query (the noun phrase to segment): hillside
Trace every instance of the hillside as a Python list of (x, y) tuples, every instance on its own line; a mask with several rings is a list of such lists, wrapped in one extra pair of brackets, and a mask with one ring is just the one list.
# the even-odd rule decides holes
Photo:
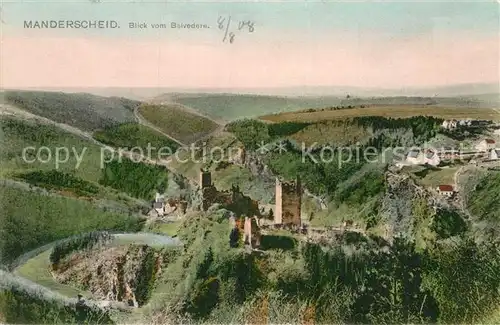
[[(425, 101), (406, 106), (332, 107), (328, 109), (268, 115), (268, 120), (239, 119), (222, 126), (210, 119), (176, 105), (141, 105), (134, 113), (184, 144), (203, 139), (207, 146), (194, 153), (183, 151), (178, 158), (188, 158), (186, 162), (174, 159), (164, 166), (136, 163), (126, 158), (103, 162), (99, 145), (50, 125), (8, 117), (0, 117), (0, 168), (0, 265), (22, 257), (13, 273), (69, 297), (82, 292), (87, 300), (98, 299), (110, 306), (116, 302), (130, 305), (103, 315), (103, 321), (120, 323), (191, 324), (278, 324), (387, 324), (476, 323), (496, 313), (500, 304), (500, 252), (495, 231), (483, 242), (481, 222), (498, 225), (498, 205), (499, 173), (479, 165), (459, 163), (444, 167), (395, 168), (392, 153), (380, 153), (382, 149), (417, 146), (436, 140), (444, 115), (472, 117), (487, 113), (481, 109), (426, 106)], [(82, 322), (85, 317), (75, 320), (73, 306), (64, 299), (55, 303), (47, 297), (10, 284), (0, 278), (0, 322), (57, 322), (57, 315), (67, 322)], [(179, 146), (143, 121), (111, 124), (92, 130), (95, 139), (116, 147)], [(300, 185), (291, 190), (302, 196), (297, 228), (274, 222), (271, 208), (276, 211), (277, 177), (285, 181), (300, 179)], [(26, 163), (22, 159), (23, 148), (45, 146), (54, 154), (56, 148), (69, 147), (71, 156), (56, 166), (54, 161)], [(315, 151), (304, 157), (300, 143), (380, 149), (375, 155), (352, 157), (347, 150)], [(259, 219), (250, 234), (260, 242), (256, 248), (245, 244), (246, 215)], [(440, 194), (434, 188), (441, 183), (455, 183), (458, 191), (452, 199)], [(150, 208), (155, 192), (165, 193), (164, 215)], [(468, 168), (479, 173), (467, 180), (468, 187), (462, 190), (457, 171)], [(210, 169), (212, 186), (198, 186), (200, 168)], [(120, 234), (115, 237), (99, 230), (122, 232), (152, 231), (161, 233)], [(181, 249), (164, 248), (172, 239), (164, 234), (175, 235)], [(283, 185), (282, 193), (290, 194), (290, 186)], [(172, 210), (185, 204), (185, 212)], [(210, 148), (224, 149), (213, 154)], [(240, 101), (250, 106), (250, 98)], [(462, 207), (462, 191), (467, 199)], [(372, 117), (377, 107), (382, 110)]]
[(60, 123), (64, 123), (81, 129), (87, 131), (91, 131), (126, 122), (132, 122), (135, 120), (133, 112), (134, 108), (138, 106), (140, 102), (124, 98), (116, 97), (103, 97), (85, 93), (41, 92), (43, 91), (6, 91), (2, 96), (5, 102), (25, 110), (29, 112), (52, 120)]
[[(133, 148), (141, 148), (144, 154), (147, 154), (148, 143), (150, 145), (152, 158), (156, 158), (160, 148), (170, 148), (172, 153), (178, 149), (179, 145), (174, 141), (166, 137), (152, 129), (137, 123), (125, 123), (123, 124), (108, 127), (102, 130), (97, 131), (92, 135), (95, 139), (105, 144), (118, 148), (126, 148), (129, 150)], [(162, 153), (168, 153), (167, 149), (163, 149)]]
[[(398, 323), (463, 322), (472, 321), (490, 310), (498, 300), (494, 290), (482, 285), (491, 280), (496, 289), (500, 280), (490, 267), (499, 262), (496, 251), (488, 251), (487, 246), (477, 246), (469, 240), (458, 241), (456, 245), (439, 244), (433, 252), (418, 252), (411, 242), (399, 237), (390, 245), (374, 237), (352, 242), (347, 236), (338, 238), (334, 247), (322, 247), (313, 243), (299, 243), (295, 237), (270, 233), (263, 236), (262, 241), (267, 243), (264, 254), (249, 254), (240, 248), (230, 248), (227, 242), (229, 227), (225, 209), (195, 216), (185, 222), (178, 233), (185, 245), (185, 252), (168, 265), (151, 298), (152, 315), (163, 322), (185, 323), (189, 321), (213, 323), (299, 323), (303, 322), (326, 323)], [(468, 269), (463, 268), (463, 261), (471, 259)], [(475, 297), (463, 297), (459, 292), (467, 292)], [(281, 242), (288, 242), (287, 248), (281, 248)], [(476, 302), (481, 297), (485, 297), (482, 305)]]
[(200, 111), (204, 114), (218, 120), (231, 121), (237, 119), (248, 117), (252, 117), (274, 113), (292, 111), (309, 108), (319, 108), (332, 106), (336, 106), (341, 101), (336, 97), (323, 96), (313, 97), (288, 97), (259, 95), (227, 94), (177, 94), (171, 99), (184, 105)]
[[(100, 163), (101, 155), (101, 148), (93, 143), (87, 140), (60, 129), (54, 126), (40, 123), (33, 121), (1, 116), (0, 123), (2, 149), (0, 153), (1, 176), (14, 172), (33, 170), (49, 170), (57, 168), (61, 171), (73, 173), (78, 177), (88, 181), (97, 182), (99, 179), (101, 171)], [(68, 148), (68, 155), (61, 149), (60, 154), (60, 160), (56, 167), (55, 159), (56, 148)], [(35, 158), (39, 149), (44, 146), (48, 148), (40, 151), (40, 156), (43, 161), (47, 160), (46, 164)], [(30, 147), (34, 148), (26, 152), (28, 161), (29, 160), (34, 162), (28, 162), (23, 159), (23, 149)]]
[(0, 270), (0, 322), (7, 324), (53, 324), (60, 323), (73, 324), (78, 323), (93, 324), (97, 323), (102, 324), (114, 324), (108, 312), (102, 310), (96, 306), (85, 306), (78, 305), (76, 299), (69, 299), (56, 294), (48, 289), (21, 278)]
[(218, 128), (218, 124), (209, 119), (199, 115), (191, 113), (175, 105), (143, 105), (139, 107), (139, 112), (142, 116), (142, 117), (165, 133), (182, 142), (188, 144), (198, 140), (206, 136)]
[(500, 202), (499, 198), (500, 180), (500, 172), (496, 171), (491, 171), (493, 172), (486, 173), (475, 180), (471, 180), (471, 183), (475, 183), (475, 188), (473, 192), (468, 195), (468, 207), (474, 215), (478, 216), (482, 220), (493, 223), (500, 226)]

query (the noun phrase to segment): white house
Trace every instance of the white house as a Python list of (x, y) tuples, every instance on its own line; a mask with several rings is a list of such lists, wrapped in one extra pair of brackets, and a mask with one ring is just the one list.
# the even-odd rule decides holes
[(489, 159), (494, 160), (499, 160), (500, 158), (500, 148), (498, 148), (490, 150), (490, 152)]
[(422, 157), (420, 150), (416, 149), (414, 149), (410, 151), (409, 152), (407, 155), (406, 160), (408, 163), (415, 164), (421, 164), (423, 160)]
[(156, 211), (160, 217), (164, 215), (165, 210), (164, 209), (164, 203), (162, 202), (155, 202), (153, 206), (153, 207)]
[(445, 120), (441, 126), (446, 129), (449, 130), (456, 129), (458, 125), (458, 121), (456, 120)]
[(439, 155), (435, 152), (430, 150), (428, 151), (427, 151), (424, 157), (424, 163), (433, 166), (437, 166), (439, 165), (441, 160), (440, 161)]
[(454, 189), (452, 185), (439, 185), (436, 190), (437, 190), (438, 193), (446, 197), (450, 198), (455, 194)]
[(458, 124), (458, 121), (456, 120), (446, 120), (442, 123), (442, 127), (446, 129), (453, 129), (457, 128)]
[(488, 152), (488, 151), (496, 148), (496, 144), (495, 140), (491, 139), (485, 139), (476, 145), (476, 150), (483, 152)]

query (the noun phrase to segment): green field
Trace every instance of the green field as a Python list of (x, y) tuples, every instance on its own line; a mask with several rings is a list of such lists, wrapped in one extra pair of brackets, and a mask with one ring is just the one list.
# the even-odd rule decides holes
[(168, 138), (148, 127), (135, 123), (127, 123), (109, 127), (102, 130), (96, 131), (93, 135), (95, 139), (101, 142), (114, 147), (125, 148), (131, 149), (137, 147), (141, 148), (145, 155), (147, 152), (148, 144), (150, 144), (153, 157), (151, 158), (156, 158), (156, 156), (158, 149), (166, 147), (170, 148), (171, 152), (175, 152), (179, 146), (176, 142)]
[(206, 115), (218, 120), (230, 121), (247, 117), (254, 117), (273, 113), (293, 111), (311, 108), (321, 108), (339, 105), (340, 101), (337, 97), (284, 97), (276, 96), (224, 94), (184, 94), (174, 98), (175, 101), (182, 104), (195, 109)]
[(181, 221), (177, 221), (173, 222), (163, 222), (154, 224), (151, 228), (151, 231), (156, 232), (163, 233), (169, 236), (176, 236), (178, 230), (181, 225)]
[(439, 168), (427, 170), (420, 171), (415, 174), (420, 177), (420, 183), (425, 186), (434, 188), (440, 185), (454, 185), (454, 176), (459, 167), (452, 167), (448, 168)]
[(206, 136), (217, 129), (218, 124), (211, 120), (202, 116), (190, 112), (174, 105), (166, 105), (162, 106), (158, 105), (142, 105), (139, 109), (140, 114), (150, 123), (162, 130), (163, 132), (184, 143), (191, 143), (201, 138)]
[(91, 292), (86, 292), (68, 285), (57, 282), (50, 272), (51, 263), (50, 265), (49, 255), (51, 251), (50, 249), (29, 260), (14, 271), (15, 274), (34, 282), (47, 288), (70, 298), (75, 298), (79, 293), (86, 297), (92, 297)]
[(42, 91), (5, 91), (5, 101), (8, 103), (37, 115), (47, 118), (60, 123), (64, 123), (85, 130), (90, 131), (125, 122), (132, 122), (135, 120), (133, 111), (141, 102), (123, 98), (115, 97), (104, 97), (83, 93), (44, 92)]

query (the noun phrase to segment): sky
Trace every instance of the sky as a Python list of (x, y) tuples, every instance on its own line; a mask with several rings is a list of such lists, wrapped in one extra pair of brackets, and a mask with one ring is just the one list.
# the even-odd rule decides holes
[[(235, 88), (317, 86), (341, 86), (393, 88), (440, 86), (469, 83), (499, 83), (499, 2), (422, 2), (357, 2), (307, 1), (255, 2), (134, 1), (68, 2), (20, 1), (3, 1), (1, 13), (2, 23), (1, 37), (0, 84), (5, 88), (50, 87), (126, 87)], [(66, 21), (85, 20), (100, 20), (115, 21), (118, 27), (105, 29), (25, 28), (25, 22), (44, 20)], [(171, 28), (171, 22), (183, 24), (195, 23), (208, 26), (204, 29), (185, 29)], [(239, 22), (251, 22), (254, 27), (251, 33), (248, 27), (238, 29)], [(146, 24), (148, 28), (130, 28), (130, 23)], [(224, 35), (234, 32), (234, 42), (230, 44)], [(155, 29), (152, 24), (164, 24), (166, 28)], [(219, 27), (218, 20), (225, 19)]]

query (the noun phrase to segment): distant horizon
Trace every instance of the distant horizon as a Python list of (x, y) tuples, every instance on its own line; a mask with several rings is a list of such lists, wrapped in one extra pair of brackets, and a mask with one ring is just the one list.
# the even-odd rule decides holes
[(295, 97), (319, 96), (328, 97), (344, 97), (348, 95), (352, 97), (450, 97), (486, 95), (498, 94), (500, 97), (500, 84), (494, 83), (461, 83), (443, 86), (441, 85), (435, 86), (391, 88), (369, 87), (360, 87), (344, 85), (309, 85), (262, 87), (161, 87), (130, 87), (124, 86), (116, 87), (112, 86), (108, 87), (52, 87), (48, 86), (44, 87), (5, 87), (1, 90), (52, 91), (58, 91), (72, 93), (83, 93), (87, 92), (93, 94), (107, 96), (106, 93), (110, 96), (116, 96), (112, 93), (128, 92), (133, 93), (148, 93), (153, 95), (144, 95), (143, 97), (154, 97), (171, 94), (220, 94), (270, 96)]

